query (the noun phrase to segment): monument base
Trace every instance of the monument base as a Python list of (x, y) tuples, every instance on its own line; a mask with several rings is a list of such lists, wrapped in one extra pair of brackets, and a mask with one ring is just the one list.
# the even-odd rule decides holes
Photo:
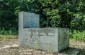
[(60, 52), (51, 52), (40, 50), (33, 49), (29, 48), (25, 48), (20, 47), (22, 50), (23, 52), (23, 48), (24, 50), (25, 54), (22, 53), (24, 55), (26, 54), (27, 53), (29, 54), (27, 55), (31, 54), (29, 55), (79, 55), (80, 51), (78, 48), (69, 48), (64, 50)]
[(41, 49), (45, 51), (56, 52), (58, 52), (69, 47), (69, 29), (65, 28), (23, 28), (23, 30), (20, 30), (19, 37), (19, 45), (23, 47), (27, 47), (37, 49)]

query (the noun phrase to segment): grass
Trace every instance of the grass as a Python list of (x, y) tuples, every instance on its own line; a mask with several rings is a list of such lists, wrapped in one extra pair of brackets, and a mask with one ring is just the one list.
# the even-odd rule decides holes
[(12, 28), (8, 30), (6, 30), (3, 28), (4, 29), (0, 29), (0, 35), (17, 35), (18, 34), (18, 30), (14, 28)]
[(85, 31), (80, 31), (74, 30), (73, 33), (70, 33), (70, 38), (76, 40), (85, 42)]
[(17, 35), (18, 33), (17, 29), (13, 28), (12, 28), (8, 30), (6, 30), (3, 28), (4, 29), (0, 29), (0, 40), (4, 40), (15, 39), (19, 37)]
[(16, 39), (18, 38), (17, 35), (0, 35), (0, 41), (5, 40)]

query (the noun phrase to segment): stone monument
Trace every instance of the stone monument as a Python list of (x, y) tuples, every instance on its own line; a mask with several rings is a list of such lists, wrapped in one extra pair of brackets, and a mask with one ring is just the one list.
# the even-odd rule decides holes
[(58, 52), (63, 50), (69, 47), (69, 29), (67, 28), (39, 28), (39, 19), (40, 21), (39, 16), (40, 15), (28, 12), (20, 12), (19, 15), (19, 45), (23, 47), (27, 47), (37, 49), (41, 49), (45, 51)]

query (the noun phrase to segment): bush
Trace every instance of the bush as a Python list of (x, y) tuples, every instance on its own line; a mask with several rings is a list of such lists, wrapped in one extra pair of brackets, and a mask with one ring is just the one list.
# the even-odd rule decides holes
[(17, 35), (18, 33), (17, 29), (16, 28), (12, 28), (8, 30), (7, 30), (3, 28), (4, 29), (0, 29), (0, 35)]
[(70, 32), (70, 37), (77, 40), (84, 41), (85, 41), (85, 31), (81, 31), (75, 30), (71, 33)]

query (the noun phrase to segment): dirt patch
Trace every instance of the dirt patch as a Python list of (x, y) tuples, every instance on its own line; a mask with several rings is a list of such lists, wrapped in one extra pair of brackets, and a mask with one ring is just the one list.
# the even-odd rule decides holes
[[(37, 50), (28, 48), (14, 47), (8, 47), (10, 48), (5, 48), (1, 50), (0, 51), (0, 55), (60, 55), (57, 53), (53, 53), (40, 50)], [(83, 42), (75, 41), (71, 40), (73, 41), (70, 41), (70, 47), (75, 48), (81, 49), (80, 50), (80, 55), (84, 55), (85, 53), (85, 43)], [(18, 45), (18, 40), (16, 39), (11, 39), (13, 40), (5, 41), (0, 41), (0, 48), (2, 48), (6, 46), (11, 46)]]

